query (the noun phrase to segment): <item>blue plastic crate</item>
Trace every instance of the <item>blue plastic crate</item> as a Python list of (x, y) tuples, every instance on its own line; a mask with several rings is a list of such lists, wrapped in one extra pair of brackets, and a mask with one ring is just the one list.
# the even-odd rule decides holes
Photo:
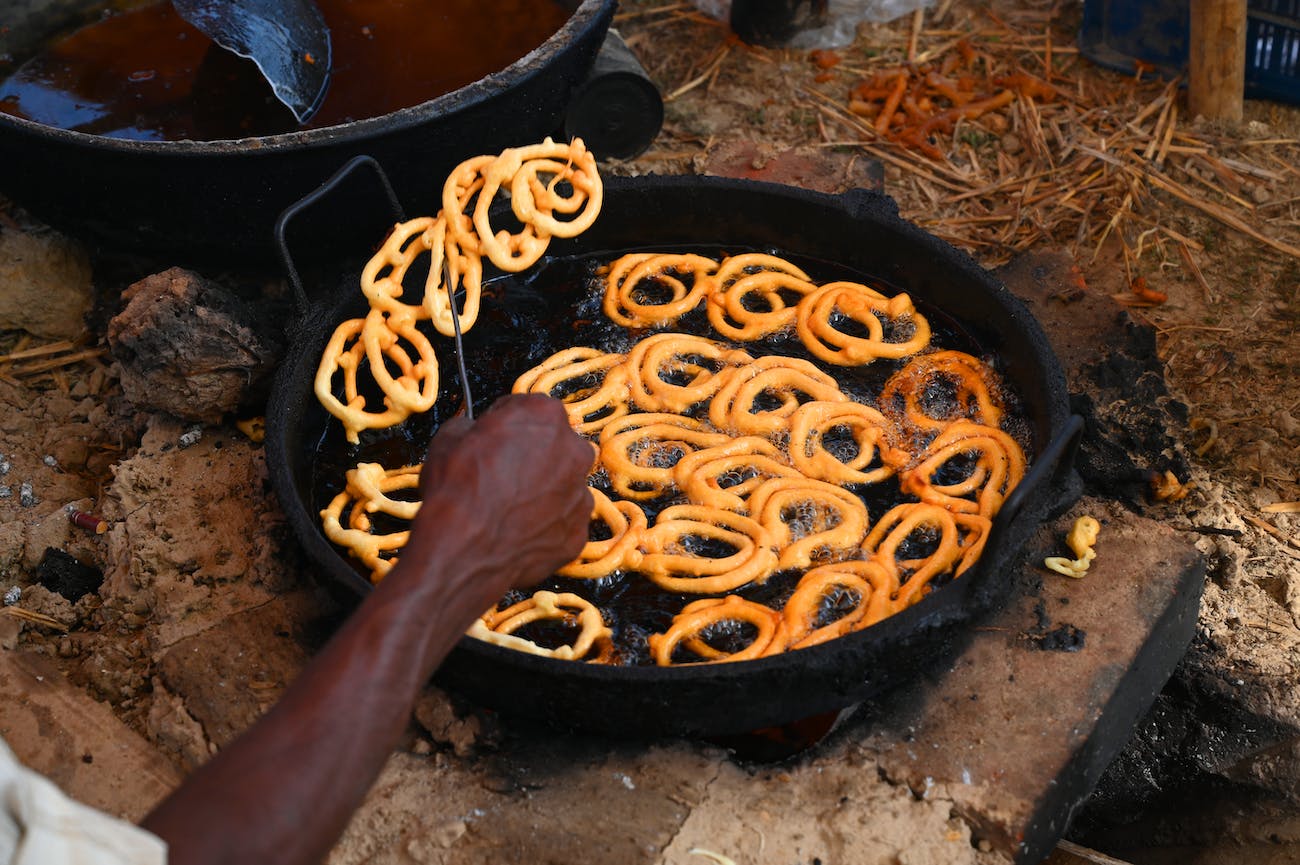
[[(1085, 0), (1079, 36), (1079, 47), (1084, 56), (1101, 65), (1131, 73), (1137, 60), (1169, 76), (1185, 73), (1187, 67), (1189, 35), (1189, 0)], [(1248, 0), (1247, 57), (1245, 76), (1245, 95), (1250, 98), (1263, 98), (1300, 104), (1300, 0)]]

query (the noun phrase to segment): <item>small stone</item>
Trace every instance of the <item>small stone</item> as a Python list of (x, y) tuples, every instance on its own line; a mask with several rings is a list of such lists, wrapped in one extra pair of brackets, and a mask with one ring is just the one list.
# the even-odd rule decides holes
[(1023, 144), (1018, 136), (1013, 133), (1007, 133), (1000, 138), (1000, 145), (1002, 150), (1009, 155), (1015, 155), (1019, 153), (1023, 150)]
[(0, 499), (6, 499), (12, 497), (12, 488), (8, 485), (0, 485)]
[(1271, 200), (1271, 196), (1267, 187), (1263, 184), (1257, 184), (1252, 189), (1250, 194), (1253, 201), (1257, 204), (1266, 204)]
[(39, 499), (35, 495), (33, 487), (30, 481), (25, 481), (20, 484), (19, 502), (22, 507), (32, 507), (39, 503)]
[(12, 606), (20, 602), (22, 595), (22, 590), (20, 586), (14, 585), (4, 592), (3, 600), (4, 606)]
[(85, 250), (74, 242), (55, 234), (38, 234), (7, 230), (0, 232), (0, 282), (5, 288), (0, 294), (0, 327), (21, 329), (41, 337), (57, 339), (78, 337), (85, 329), (85, 316), (92, 307), (92, 273), (89, 258)]
[(0, 455), (0, 476), (7, 474), (11, 469), (12, 465), (8, 458), (3, 455)]
[(179, 436), (178, 445), (181, 449), (185, 449), (198, 443), (202, 439), (203, 433), (200, 427), (195, 427), (188, 430)]
[(1271, 419), (1276, 429), (1280, 434), (1289, 438), (1300, 437), (1300, 422), (1288, 411), (1284, 409), (1279, 409), (1272, 415)]
[(43, 464), (52, 468), (59, 468), (58, 460), (52, 454), (47, 454), (42, 457)]

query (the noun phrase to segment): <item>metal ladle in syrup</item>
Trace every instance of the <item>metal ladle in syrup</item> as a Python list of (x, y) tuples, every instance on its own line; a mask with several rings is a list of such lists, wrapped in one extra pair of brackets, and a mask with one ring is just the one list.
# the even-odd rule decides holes
[(330, 34), (323, 16), (313, 0), (173, 0), (173, 6), (184, 19), (223, 48), (254, 62), (278, 99), (291, 110), (299, 123), (305, 123), (321, 106), (329, 83), (331, 64)]

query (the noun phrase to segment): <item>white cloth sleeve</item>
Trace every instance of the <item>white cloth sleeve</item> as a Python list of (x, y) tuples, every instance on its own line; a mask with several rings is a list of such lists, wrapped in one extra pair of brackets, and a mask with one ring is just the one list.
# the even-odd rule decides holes
[(145, 830), (67, 797), (51, 781), (21, 765), (6, 744), (0, 739), (0, 865), (166, 865), (167, 849), (165, 842)]

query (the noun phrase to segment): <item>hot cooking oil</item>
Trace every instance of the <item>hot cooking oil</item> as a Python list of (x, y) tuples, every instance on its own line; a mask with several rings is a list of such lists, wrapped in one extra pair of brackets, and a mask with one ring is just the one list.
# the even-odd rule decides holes
[(180, 17), (170, 2), (105, 11), (101, 19), (45, 47), (0, 82), (0, 112), (56, 127), (102, 136), (138, 140), (225, 140), (322, 127), (388, 114), (446, 94), (501, 70), (528, 54), (561, 28), (572, 5), (547, 0), (317, 0), (330, 30), (333, 49), (332, 74), (323, 105), (303, 128), (277, 99), (252, 63), (220, 48)]

